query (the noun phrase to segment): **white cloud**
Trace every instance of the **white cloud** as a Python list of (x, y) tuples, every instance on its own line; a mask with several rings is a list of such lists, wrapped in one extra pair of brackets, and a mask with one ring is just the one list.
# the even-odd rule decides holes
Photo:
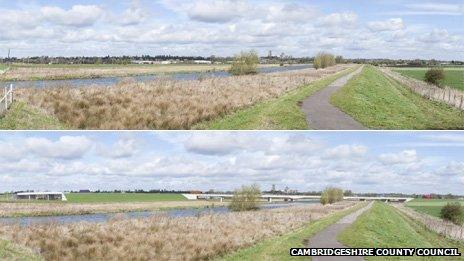
[(434, 2), (423, 2), (415, 4), (409, 4), (405, 6), (411, 11), (402, 12), (405, 14), (418, 15), (464, 15), (464, 4), (453, 4)]
[(339, 27), (348, 28), (355, 26), (357, 24), (358, 16), (356, 13), (352, 12), (347, 12), (343, 13), (333, 13), (328, 15), (324, 17), (319, 20), (319, 26), (335, 27)]
[(131, 137), (125, 136), (120, 138), (119, 138), (112, 146), (108, 147), (102, 145), (98, 148), (102, 156), (113, 158), (126, 158), (131, 157), (138, 152), (138, 143), (136, 139)]
[(98, 20), (101, 18), (104, 12), (99, 6), (93, 5), (75, 5), (69, 10), (65, 10), (61, 8), (57, 7), (50, 6), (42, 7), (41, 12), (42, 17), (49, 22), (61, 25), (79, 27), (90, 26), (94, 24)]
[(87, 137), (81, 136), (61, 136), (58, 141), (52, 141), (48, 139), (44, 138), (37, 138), (33, 137), (25, 140), (25, 144), (26, 148), (38, 156), (51, 158), (72, 159), (80, 158), (84, 156), (84, 154), (88, 152), (92, 146), (92, 142)]
[(341, 159), (358, 158), (363, 156), (367, 153), (368, 149), (367, 147), (360, 145), (341, 145), (334, 148), (328, 149), (324, 152), (324, 157), (328, 158), (337, 159)]
[(193, 1), (192, 5), (188, 7), (187, 14), (191, 19), (203, 22), (212, 23), (224, 23), (229, 22), (233, 20), (242, 16), (250, 8), (244, 1), (236, 0), (197, 0)]
[(378, 31), (396, 31), (401, 30), (405, 28), (405, 26), (402, 19), (400, 18), (394, 18), (384, 21), (379, 21), (369, 22), (368, 24), (368, 28), (373, 31), (377, 32)]
[(384, 154), (380, 155), (379, 160), (383, 163), (387, 165), (406, 164), (415, 163), (419, 161), (419, 158), (417, 154), (416, 150), (404, 150), (404, 151), (397, 153), (392, 153)]

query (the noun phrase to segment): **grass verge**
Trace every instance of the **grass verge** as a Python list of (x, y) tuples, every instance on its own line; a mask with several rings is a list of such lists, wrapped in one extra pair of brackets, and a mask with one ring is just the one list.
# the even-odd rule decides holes
[(279, 98), (257, 104), (248, 108), (234, 112), (221, 118), (203, 122), (194, 126), (193, 129), (233, 130), (284, 130), (303, 130), (311, 128), (307, 123), (305, 115), (300, 108), (299, 103), (311, 95), (327, 86), (337, 79), (354, 71), (358, 67), (348, 69), (292, 91)]
[(13, 245), (13, 244), (8, 241), (0, 239), (0, 260), (5, 260), (26, 261), (30, 261), (43, 260), (43, 259), (35, 255), (30, 251)]
[(269, 239), (248, 248), (242, 249), (223, 257), (219, 258), (218, 260), (232, 261), (239, 260), (294, 260), (289, 254), (290, 248), (305, 247), (305, 242), (310, 238), (327, 227), (335, 223), (345, 216), (365, 206), (365, 204), (358, 204), (358, 205), (350, 209), (337, 213), (325, 218), (312, 222), (306, 226), (299, 229), (291, 233)]
[(167, 193), (71, 193), (66, 195), (69, 203), (111, 203), (118, 202), (116, 203), (131, 202), (144, 202), (167, 201), (183, 201), (187, 199), (181, 194)]
[(14, 102), (12, 106), (5, 115), (0, 117), (0, 129), (9, 130), (42, 130), (46, 129), (51, 130), (59, 130), (66, 129), (65, 125), (55, 118), (27, 105), (23, 102)]
[[(464, 242), (451, 240), (437, 234), (427, 229), (422, 225), (415, 221), (407, 217), (387, 204), (381, 203), (377, 203), (369, 210), (360, 216), (354, 224), (344, 231), (338, 236), (338, 240), (343, 244), (349, 247), (354, 247), (363, 248), (367, 247), (388, 248), (399, 248), (403, 247), (416, 248), (441, 247), (459, 248), (461, 254), (464, 250)], [(367, 257), (366, 260), (423, 260), (422, 258), (416, 257), (404, 258), (406, 257)], [(430, 258), (426, 260), (443, 260), (440, 258)], [(463, 260), (458, 258), (454, 259), (451, 258), (447, 260)]]
[[(434, 199), (428, 200), (418, 199), (414, 199), (406, 204), (406, 206), (411, 208), (419, 212), (440, 218), (441, 216), (440, 214), (441, 210), (445, 204), (458, 202), (462, 205), (464, 205), (464, 201), (463, 200), (443, 199)], [(462, 219), (464, 220), (464, 215), (463, 213)]]
[[(441, 83), (445, 85), (459, 90), (464, 91), (464, 68), (444, 68), (445, 78)], [(424, 81), (426, 72), (427, 72), (428, 68), (407, 68), (403, 69), (394, 69), (393, 71), (397, 72), (405, 76), (413, 78)]]
[(331, 102), (336, 106), (370, 129), (417, 129), (421, 130), (430, 129), (464, 129), (464, 114), (458, 110), (440, 102), (436, 102), (425, 99), (393, 80), (385, 76), (378, 70), (372, 66), (366, 66), (361, 74), (357, 75), (348, 82), (346, 86), (332, 96)]

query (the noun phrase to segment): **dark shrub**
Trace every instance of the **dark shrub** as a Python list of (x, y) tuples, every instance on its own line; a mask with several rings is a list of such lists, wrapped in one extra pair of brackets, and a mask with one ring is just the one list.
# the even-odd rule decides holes
[(445, 220), (447, 220), (459, 225), (463, 223), (463, 209), (461, 205), (457, 202), (455, 203), (449, 203), (441, 209), (441, 217)]
[(444, 80), (445, 76), (444, 74), (444, 70), (440, 68), (432, 68), (428, 70), (425, 75), (425, 81), (431, 84), (437, 85), (438, 86), (440, 85), (440, 81)]

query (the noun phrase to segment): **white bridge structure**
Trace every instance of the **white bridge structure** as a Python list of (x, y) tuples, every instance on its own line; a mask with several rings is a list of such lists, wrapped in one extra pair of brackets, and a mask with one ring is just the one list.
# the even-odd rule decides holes
[[(282, 195), (268, 194), (264, 194), (260, 196), (260, 198), (269, 202), (278, 201), (289, 201), (287, 202), (310, 200), (320, 200), (321, 196), (319, 195), (312, 196), (310, 195)], [(348, 196), (343, 198), (344, 200), (353, 201), (371, 201), (394, 202), (407, 202), (413, 200), (413, 198), (401, 197), (378, 197), (356, 196)], [(225, 199), (230, 199), (235, 195), (231, 194), (181, 194), (189, 200), (218, 200), (222, 202)]]

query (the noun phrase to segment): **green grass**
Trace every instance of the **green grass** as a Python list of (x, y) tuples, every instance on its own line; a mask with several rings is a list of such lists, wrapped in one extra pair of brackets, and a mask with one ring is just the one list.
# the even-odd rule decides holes
[(4, 116), (0, 116), (0, 129), (7, 130), (42, 130), (46, 129), (51, 130), (59, 130), (66, 129), (66, 126), (57, 119), (51, 116), (49, 116), (37, 109), (29, 107), (29, 106), (22, 102), (14, 102), (11, 108), (7, 112)]
[[(458, 89), (464, 91), (464, 68), (444, 68), (445, 75), (445, 79), (441, 83), (447, 86)], [(414, 78), (420, 80), (424, 81), (426, 72), (427, 72), (428, 68), (402, 68), (393, 70), (405, 76)]]
[(363, 203), (353, 208), (334, 214), (330, 216), (311, 223), (306, 226), (295, 231), (281, 236), (274, 237), (259, 243), (251, 247), (242, 249), (228, 255), (219, 259), (229, 261), (238, 260), (292, 260), (296, 259), (289, 256), (289, 252), (290, 248), (305, 247), (306, 241), (317, 233), (329, 226), (337, 222), (338, 220), (364, 206), (366, 206)]
[(340, 77), (348, 74), (357, 68), (352, 68), (341, 72), (297, 89), (286, 94), (279, 98), (264, 102), (258, 104), (214, 120), (200, 123), (193, 127), (193, 129), (233, 130), (261, 130), (265, 129), (274, 130), (303, 130), (311, 128), (307, 123), (305, 115), (300, 109), (299, 102), (301, 102), (311, 95), (325, 87)]
[(158, 194), (160, 193), (71, 193), (66, 195), (68, 202), (73, 203), (103, 203), (126, 202), (146, 202), (169, 201), (183, 201), (187, 199), (180, 194), (166, 193)]
[(405, 129), (409, 130), (446, 129), (464, 129), (464, 114), (457, 109), (440, 102), (436, 102), (425, 99), (393, 80), (383, 75), (379, 70), (372, 66), (366, 66), (361, 74), (357, 75), (348, 82), (346, 86), (332, 96), (331, 102), (336, 106), (370, 129)]
[[(464, 206), (464, 200), (442, 199), (434, 199), (430, 200), (418, 199), (414, 199), (405, 205), (419, 212), (423, 213), (440, 218), (440, 214), (442, 207), (449, 203), (453, 203), (458, 202), (463, 206)], [(464, 220), (464, 215), (462, 216), (463, 220)]]
[(19, 247), (14, 245), (7, 241), (3, 240), (0, 239), (0, 260), (10, 260), (23, 261), (27, 261), (44, 260), (38, 256), (34, 254), (30, 251)]
[[(422, 225), (406, 216), (387, 204), (381, 203), (375, 203), (373, 207), (365, 213), (360, 216), (355, 223), (344, 231), (338, 236), (338, 240), (346, 246), (351, 247), (363, 248), (367, 247), (386, 248), (399, 248), (404, 247), (413, 248), (442, 247), (459, 248), (462, 254), (464, 251), (464, 242), (451, 240), (437, 234), (427, 229)], [(403, 257), (395, 257), (387, 258), (367, 257), (366, 260), (424, 260), (417, 257), (412, 257), (408, 259)], [(444, 260), (441, 258), (430, 258), (426, 260)]]
[(6, 64), (0, 64), (0, 71), (6, 70), (8, 67)]

